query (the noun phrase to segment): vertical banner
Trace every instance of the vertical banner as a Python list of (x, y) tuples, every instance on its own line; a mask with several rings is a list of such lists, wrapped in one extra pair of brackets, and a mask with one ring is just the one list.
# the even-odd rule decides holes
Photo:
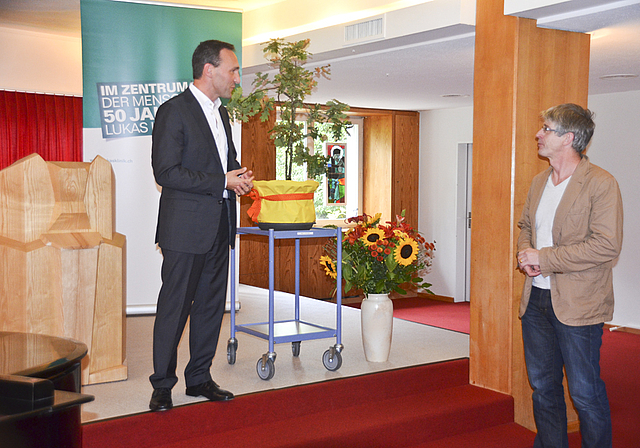
[(111, 0), (81, 0), (83, 76), (83, 115), (84, 161), (92, 161), (98, 154), (112, 163), (116, 180), (116, 230), (127, 237), (127, 313), (145, 313), (154, 312), (161, 281), (160, 274), (162, 256), (155, 243), (155, 235), (160, 187), (156, 185), (151, 168), (151, 136), (156, 111), (162, 103), (185, 90), (193, 79), (191, 61), (193, 51), (200, 42), (211, 39), (227, 41), (235, 45), (237, 56), (241, 61), (242, 15), (236, 12), (167, 5), (158, 3)]

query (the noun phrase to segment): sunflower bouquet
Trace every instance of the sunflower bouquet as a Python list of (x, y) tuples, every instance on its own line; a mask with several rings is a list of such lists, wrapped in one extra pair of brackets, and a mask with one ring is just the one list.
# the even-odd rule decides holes
[[(435, 248), (435, 243), (428, 242), (406, 222), (403, 214), (396, 217), (396, 222), (380, 223), (381, 213), (374, 216), (364, 215), (351, 218), (346, 222), (355, 223), (344, 235), (342, 241), (342, 276), (345, 281), (345, 292), (355, 288), (361, 289), (366, 294), (383, 294), (395, 291), (406, 295), (406, 291), (401, 286), (411, 284), (430, 293), (430, 283), (426, 283), (419, 275), (423, 272), (428, 272), (432, 264)], [(336, 249), (331, 243), (325, 247), (325, 255), (320, 258), (320, 263), (325, 269), (325, 273), (335, 279), (337, 275), (336, 266)]]

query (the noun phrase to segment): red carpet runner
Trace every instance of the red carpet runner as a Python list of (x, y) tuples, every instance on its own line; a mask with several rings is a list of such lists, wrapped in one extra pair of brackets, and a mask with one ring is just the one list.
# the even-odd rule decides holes
[[(530, 448), (533, 444), (533, 433), (513, 423), (513, 406), (511, 397), (468, 385), (468, 359), (415, 367), (242, 396), (228, 403), (201, 403), (180, 407), (164, 413), (145, 413), (118, 419), (83, 425), (84, 448), (124, 448), (249, 447), (341, 447), (500, 448)], [(640, 391), (636, 384), (640, 363), (640, 335), (605, 331), (602, 352), (602, 374), (607, 386), (612, 411), (614, 448), (636, 448), (640, 439)], [(413, 316), (403, 318), (423, 323), (433, 320), (432, 316), (416, 311)], [(570, 434), (570, 448), (580, 448), (580, 434)], [(416, 308), (415, 304), (407, 303), (396, 307), (397, 312)], [(463, 307), (457, 307), (451, 313), (464, 316)], [(453, 329), (461, 332), (465, 323), (458, 323)]]
[(484, 445), (504, 448), (528, 446), (503, 444), (503, 433), (531, 439), (531, 433), (513, 424), (513, 402), (508, 396), (468, 385), (468, 360), (460, 360), (318, 383), (310, 385), (241, 396), (228, 403), (202, 403), (180, 407), (164, 413), (146, 413), (110, 421), (84, 425), (84, 448), (112, 447), (135, 448), (159, 447), (168, 448), (197, 447), (404, 447), (418, 446), (437, 447), (429, 442), (458, 434), (485, 430), (489, 427), (499, 427), (499, 435), (490, 435), (501, 443)]
[(394, 299), (394, 317), (419, 323), (469, 334), (470, 318), (470, 306), (469, 302), (462, 302), (452, 303), (415, 297), (417, 298)]

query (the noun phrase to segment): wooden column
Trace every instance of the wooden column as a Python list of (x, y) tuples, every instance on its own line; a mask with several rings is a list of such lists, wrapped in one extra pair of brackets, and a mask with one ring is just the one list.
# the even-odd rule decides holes
[[(516, 423), (535, 430), (532, 413), (531, 394), (525, 368), (518, 311), (524, 275), (516, 269), (515, 251), (519, 230), (517, 225), (532, 177), (547, 167), (549, 162), (538, 157), (535, 134), (541, 125), (539, 112), (560, 103), (572, 102), (586, 106), (588, 90), (589, 35), (537, 28), (535, 20), (504, 16), (502, 0), (477, 0), (474, 89), (473, 225), (471, 235), (471, 315), (470, 342), (470, 383), (514, 395)], [(570, 428), (575, 429), (577, 420), (575, 411), (569, 409)]]

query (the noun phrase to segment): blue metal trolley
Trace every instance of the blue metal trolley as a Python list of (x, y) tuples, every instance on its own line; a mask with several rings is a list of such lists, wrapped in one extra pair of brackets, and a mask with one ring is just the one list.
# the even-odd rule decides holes
[[(258, 376), (265, 381), (274, 377), (276, 355), (273, 344), (291, 342), (293, 356), (299, 356), (301, 341), (335, 337), (337, 342), (323, 353), (322, 360), (324, 367), (332, 372), (341, 368), (343, 346), (341, 342), (342, 300), (342, 274), (340, 268), (342, 264), (342, 228), (312, 228), (308, 230), (262, 230), (257, 227), (241, 227), (236, 230), (239, 235), (248, 234), (269, 236), (269, 314), (267, 322), (239, 325), (235, 323), (236, 304), (235, 273), (235, 248), (230, 251), (230, 299), (231, 303), (230, 326), (230, 338), (227, 345), (227, 357), (229, 364), (235, 364), (238, 342), (235, 336), (237, 331), (247, 333), (265, 339), (269, 341), (268, 351), (258, 361), (256, 368)], [(300, 302), (299, 297), (300, 275), (300, 239), (330, 237), (336, 238), (337, 266), (337, 283), (336, 294), (337, 300), (335, 329), (324, 327), (300, 320)], [(274, 316), (274, 243), (275, 239), (295, 239), (295, 320), (275, 321)]]

